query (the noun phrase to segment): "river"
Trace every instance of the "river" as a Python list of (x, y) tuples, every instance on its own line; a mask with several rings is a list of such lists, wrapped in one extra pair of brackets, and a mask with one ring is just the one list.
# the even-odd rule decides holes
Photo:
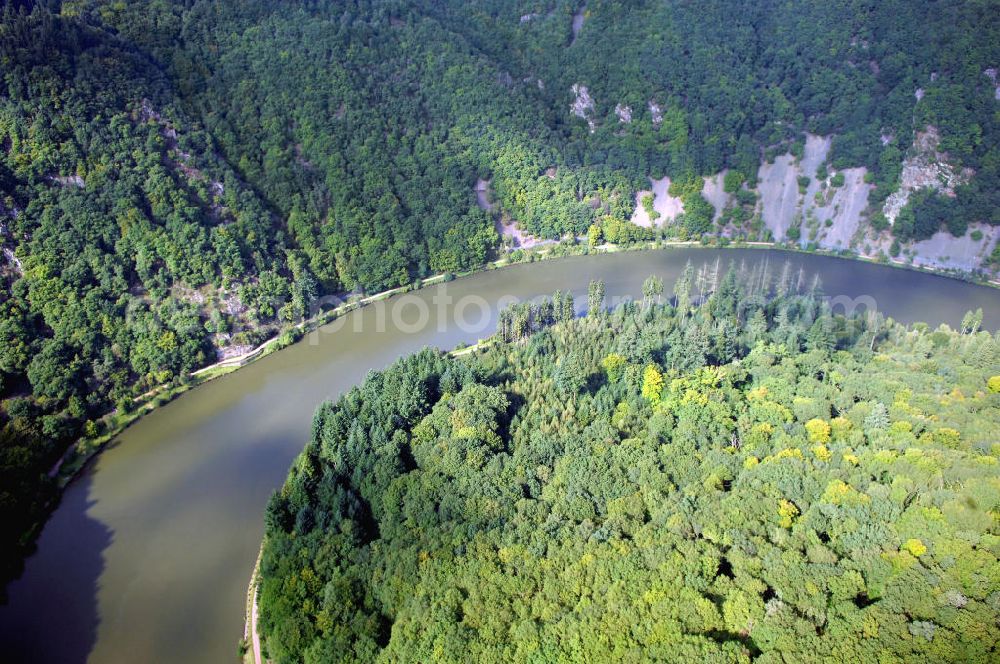
[[(280, 485), (292, 460), (307, 439), (314, 407), (361, 381), (368, 372), (427, 345), (449, 348), (489, 336), (495, 326), (497, 302), (504, 296), (528, 298), (571, 287), (582, 306), (590, 279), (605, 279), (608, 297), (640, 295), (642, 281), (651, 274), (661, 275), (668, 290), (689, 258), (694, 264), (768, 261), (776, 274), (785, 261), (821, 277), (825, 294), (853, 300), (869, 295), (883, 312), (901, 321), (958, 324), (966, 309), (984, 308), (984, 328), (1000, 328), (1000, 291), (937, 276), (841, 259), (763, 250), (711, 250), (690, 248), (559, 259), (486, 272), (402, 296), (347, 314), (340, 322), (254, 364), (191, 391), (145, 417), (121, 435), (68, 490), (40, 537), (37, 552), (27, 561), (24, 575), (9, 587), (9, 605), (0, 608), (0, 660), (11, 662), (234, 662), (242, 633), (246, 589), (263, 531), (262, 512), (269, 494)], [(455, 302), (441, 303), (445, 293)], [(469, 324), (457, 325), (456, 314)]]

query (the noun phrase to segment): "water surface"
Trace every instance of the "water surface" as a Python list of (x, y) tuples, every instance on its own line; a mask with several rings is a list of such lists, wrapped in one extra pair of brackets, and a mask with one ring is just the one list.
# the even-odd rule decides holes
[[(582, 306), (590, 279), (605, 279), (608, 297), (641, 295), (641, 282), (652, 273), (662, 277), (669, 290), (686, 262), (753, 264), (767, 259), (776, 274), (786, 260), (809, 275), (820, 274), (825, 293), (849, 300), (870, 295), (882, 311), (901, 321), (958, 324), (966, 310), (983, 307), (985, 328), (1000, 327), (1000, 292), (936, 276), (834, 258), (758, 250), (676, 249), (560, 259), (488, 272), (409, 294), (402, 310), (399, 296), (384, 303), (384, 326), (378, 324), (380, 310), (372, 306), (347, 315), (339, 325), (236, 372), (191, 391), (149, 415), (121, 435), (69, 489), (40, 537), (37, 553), (27, 561), (24, 576), (9, 587), (10, 603), (0, 609), (0, 660), (10, 662), (234, 662), (242, 630), (246, 588), (263, 531), (262, 512), (269, 494), (281, 484), (292, 459), (307, 439), (314, 407), (362, 381), (366, 373), (428, 345), (448, 348), (489, 336), (495, 327), (497, 302), (506, 295), (527, 298), (571, 288)], [(456, 307), (469, 324), (463, 330), (455, 321)], [(471, 325), (481, 317), (480, 306), (489, 307), (481, 325)], [(426, 306), (426, 324), (420, 326), (421, 306)], [(453, 298), (451, 306), (442, 302), (443, 294)]]

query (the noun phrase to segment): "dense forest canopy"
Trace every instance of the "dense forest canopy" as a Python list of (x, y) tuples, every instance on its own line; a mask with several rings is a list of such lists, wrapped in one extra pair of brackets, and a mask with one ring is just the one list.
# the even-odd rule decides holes
[[(648, 176), (672, 176), (685, 202), (684, 238), (713, 232), (711, 208), (699, 192), (700, 177), (724, 170), (741, 203), (727, 218), (748, 223), (756, 201), (752, 188), (761, 158), (802, 149), (803, 131), (833, 135), (832, 166), (866, 166), (874, 179), (876, 204), (898, 185), (901, 164), (915, 131), (934, 124), (950, 160), (976, 173), (953, 197), (915, 196), (896, 231), (903, 241), (925, 237), (942, 227), (962, 233), (971, 221), (997, 222), (1000, 120), (989, 72), (1000, 66), (1000, 28), (993, 3), (968, 1), (628, 2), (394, 0), (241, 2), (197, 0), (6, 0), (0, 3), (0, 278), (0, 517), (5, 571), (31, 540), (56, 488), (48, 473), (72, 439), (101, 434), (101, 416), (134, 408), (134, 398), (214, 361), (219, 353), (248, 348), (308, 313), (320, 294), (382, 290), (436, 273), (470, 270), (494, 255), (501, 245), (493, 223), (513, 220), (539, 238), (580, 237), (618, 243), (649, 239), (654, 232), (627, 223)], [(479, 179), (489, 181), (498, 219), (478, 205), (473, 189)]]
[(700, 289), (698, 276), (689, 270), (665, 303), (662, 281), (648, 280), (644, 300), (604, 312), (602, 284), (591, 284), (587, 317), (575, 319), (564, 295), (510, 309), (502, 319), (499, 344), (457, 360), (429, 349), (405, 359), (317, 411), (311, 439), (268, 506), (260, 585), (261, 624), (267, 656), (277, 662), (380, 661), (996, 661), (999, 646), (1000, 572), (997, 523), (1000, 489), (995, 431), (1000, 405), (1000, 337), (978, 331), (975, 314), (968, 315), (962, 332), (903, 326), (874, 316), (850, 320), (832, 316), (814, 291), (799, 291), (786, 276), (772, 287), (762, 274), (729, 274), (713, 289)]

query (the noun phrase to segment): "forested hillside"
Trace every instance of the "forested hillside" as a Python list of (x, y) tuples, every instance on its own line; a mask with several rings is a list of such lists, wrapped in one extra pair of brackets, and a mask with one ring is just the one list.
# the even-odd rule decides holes
[(6, 261), (0, 268), (0, 391), (5, 398), (0, 503), (5, 568), (28, 542), (25, 536), (44, 514), (54, 481), (46, 476), (67, 443), (82, 432), (97, 433), (90, 421), (113, 405), (128, 410), (133, 396), (215, 359), (209, 335), (220, 322), (193, 289), (247, 281), (271, 268), (288, 269), (280, 222), (234, 170), (215, 154), (212, 139), (177, 108), (169, 80), (147, 54), (106, 31), (37, 8), (30, 14), (6, 4), (0, 25), (0, 59), (4, 67), (0, 94), (0, 170), (2, 174), (0, 237)]
[[(0, 3), (0, 328), (0, 518), (4, 555), (20, 555), (50, 503), (55, 481), (47, 473), (73, 439), (101, 435), (103, 415), (133, 409), (135, 398), (224, 356), (238, 354), (304, 316), (320, 294), (385, 290), (436, 273), (474, 269), (502, 248), (495, 225), (514, 222), (538, 238), (581, 237), (621, 244), (660, 236), (765, 239), (754, 187), (761, 159), (802, 152), (805, 132), (832, 136), (830, 168), (867, 167), (874, 209), (895, 189), (914, 134), (933, 124), (950, 165), (975, 172), (947, 196), (929, 189), (911, 198), (895, 227), (899, 241), (914, 242), (943, 227), (964, 234), (970, 223), (996, 224), (1000, 134), (995, 85), (1000, 59), (1000, 25), (989, 2), (650, 2), (376, 0), (245, 2), (194, 0), (7, 0)], [(653, 177), (670, 176), (686, 210), (675, 226), (654, 229), (630, 225), (636, 194)], [(738, 203), (717, 220), (701, 192), (702, 178), (722, 171)], [(488, 182), (496, 210), (482, 210), (473, 191), (477, 181)]]
[(564, 296), (511, 309), (502, 320), (499, 345), (457, 360), (430, 349), (401, 361), (317, 412), (311, 439), (267, 509), (259, 594), (266, 654), (276, 662), (381, 661), (884, 661), (991, 662), (998, 656), (998, 452), (995, 431), (1000, 409), (1000, 338), (975, 329), (974, 314), (962, 332), (867, 319), (833, 318), (812, 292), (789, 291), (787, 280), (771, 286), (762, 274), (728, 275), (714, 293), (699, 294), (689, 271), (666, 305), (658, 281), (647, 281), (645, 302), (603, 311), (601, 283), (592, 284), (588, 317), (575, 320)]

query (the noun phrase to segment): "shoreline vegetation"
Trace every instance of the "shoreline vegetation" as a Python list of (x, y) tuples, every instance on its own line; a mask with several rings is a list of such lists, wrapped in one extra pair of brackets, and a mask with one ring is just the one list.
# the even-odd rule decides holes
[[(394, 295), (418, 290), (423, 287), (448, 281), (452, 278), (466, 277), (486, 271), (531, 262), (583, 255), (613, 253), (624, 251), (654, 251), (675, 248), (721, 248), (778, 250), (792, 253), (815, 254), (848, 260), (856, 260), (927, 273), (1000, 289), (1000, 281), (987, 281), (970, 274), (957, 274), (938, 268), (911, 265), (891, 258), (885, 260), (853, 252), (847, 254), (820, 250), (809, 250), (773, 242), (752, 241), (722, 245), (713, 237), (714, 242), (684, 241), (658, 241), (622, 246), (608, 244), (592, 247), (582, 244), (558, 244), (563, 251), (551, 252), (553, 245), (542, 245), (537, 248), (521, 250), (528, 259), (517, 261), (509, 260), (513, 250), (500, 259), (484, 264), (481, 268), (456, 275), (442, 274), (402, 287), (376, 294), (333, 310), (295, 326), (305, 333), (330, 322), (339, 316), (376, 301), (386, 299)], [(257, 620), (261, 557), (266, 543), (264, 539), (250, 575), (245, 610), (244, 634), (238, 645), (241, 659), (245, 664), (261, 664)], [(214, 374), (212, 378), (227, 374), (283, 347), (271, 348), (281, 338), (280, 333), (246, 354), (223, 361), (196, 371), (191, 375), (202, 375), (207, 372), (223, 369), (222, 373)], [(445, 354), (456, 359), (482, 351), (497, 343), (498, 338), (496, 334), (469, 345), (460, 344)]]
[[(181, 377), (178, 383), (162, 384), (135, 398), (133, 408), (127, 413), (109, 412), (99, 419), (102, 433), (94, 438), (83, 437), (72, 443), (49, 471), (49, 477), (56, 479), (59, 491), (44, 519), (36, 524), (32, 538), (36, 537), (61, 499), (61, 494), (118, 436), (144, 416), (198, 386), (226, 375), (291, 345), (310, 332), (364, 306), (425, 287), (488, 271), (521, 264), (569, 257), (632, 251), (652, 251), (682, 248), (779, 250), (790, 253), (809, 254), (866, 262), (931, 274), (994, 288), (1000, 288), (1000, 281), (982, 279), (974, 274), (931, 267), (910, 265), (896, 259), (867, 256), (853, 252), (836, 252), (806, 249), (781, 243), (761, 241), (732, 242), (722, 238), (713, 237), (700, 241), (682, 241), (660, 240), (623, 245), (607, 243), (593, 247), (574, 239), (528, 249), (511, 249), (499, 258), (474, 269), (459, 273), (445, 273), (414, 281), (407, 285), (366, 296), (353, 296), (344, 304), (286, 328), (244, 354), (226, 359), (201, 368)], [(450, 355), (457, 357), (478, 351), (494, 343), (490, 337), (468, 346), (461, 346), (451, 350)]]
[(264, 545), (262, 541), (251, 575), (246, 598), (244, 631), (243, 636), (239, 643), (239, 653), (242, 661), (248, 664), (261, 664), (259, 635), (257, 631), (258, 595), (260, 566)]
[(578, 317), (563, 295), (513, 306), (494, 346), (465, 363), (430, 349), (405, 357), (315, 412), (312, 435), (265, 509), (264, 549), (255, 593), (267, 653), (274, 662), (458, 659), (517, 660), (528, 658), (579, 660), (643, 650), (663, 659), (749, 660), (776, 656), (866, 660), (881, 653), (902, 659), (989, 661), (997, 632), (969, 635), (967, 624), (988, 622), (993, 603), (980, 570), (989, 568), (989, 501), (976, 498), (989, 490), (998, 451), (991, 427), (999, 389), (994, 336), (975, 325), (954, 331), (830, 313), (816, 288), (739, 278), (731, 266), (721, 284), (691, 300), (691, 268), (672, 288), (678, 304), (658, 302), (664, 284), (651, 276), (642, 301), (605, 307), (603, 280), (589, 283), (587, 314)]
[[(184, 658), (212, 661), (231, 655), (234, 632), (211, 644), (183, 638), (194, 613), (174, 622), (160, 587), (127, 619), (141, 623), (159, 609), (155, 638), (142, 639), (146, 625), (111, 635), (82, 630), (47, 640), (45, 591), (66, 582), (48, 566), (90, 575), (76, 551), (41, 552), (40, 536), (58, 509), (47, 543), (89, 485), (142, 449), (97, 459), (108, 448), (152, 441), (132, 424), (188, 391), (310, 337), (309, 344), (166, 410), (144, 426), (177, 424), (189, 404), (218, 417), (216, 398), (229, 387), (244, 398), (243, 379), (284, 372), (300, 359), (349, 356), (366, 344), (334, 332), (342, 323), (368, 321), (428, 286), (521, 263), (629, 251), (658, 253), (571, 260), (468, 280), (454, 290), (471, 295), (533, 294), (540, 281), (560, 281), (579, 293), (590, 271), (618, 272), (646, 262), (660, 275), (687, 262), (795, 263), (849, 277), (831, 292), (879, 293), (909, 316), (943, 319), (916, 285), (946, 292), (939, 305), (956, 326), (965, 297), (988, 303), (992, 295), (956, 284), (775, 253), (781, 251), (860, 260), (1000, 289), (1000, 25), (985, 5), (959, 1), (930, 6), (893, 0), (862, 12), (850, 1), (798, 3), (791, 12), (763, 3), (555, 3), (550, 7), (491, 1), (475, 12), (453, 0), (400, 3), (214, 3), (203, 0), (130, 3), (90, 0), (83, 2), (13, 2), (0, 7), (0, 90), (0, 529), (7, 544), (0, 559), (0, 605), (9, 604), (8, 585), (40, 602), (13, 610), (37, 631), (5, 630), (36, 651), (75, 652), (110, 642), (124, 658), (151, 658), (136, 648), (174, 642)], [(474, 361), (500, 351), (507, 335), (486, 329), (443, 337), (429, 329), (400, 343), (453, 346), (444, 356)], [(350, 367), (380, 365), (390, 342), (369, 332), (373, 356)], [(182, 486), (170, 499), (195, 514), (205, 502)], [(202, 601), (195, 624), (207, 625), (221, 608)], [(102, 582), (101, 596), (136, 598)], [(265, 563), (262, 627), (269, 634)], [(250, 549), (232, 581), (241, 591)], [(442, 287), (414, 296), (425, 306)], [(223, 426), (231, 445), (246, 443)]]
[[(927, 273), (993, 288), (1000, 288), (1000, 281), (984, 279), (972, 273), (925, 266), (912, 265), (900, 260), (856, 253), (805, 249), (781, 243), (760, 241), (735, 242), (715, 237), (702, 241), (678, 241), (662, 240), (624, 245), (606, 243), (593, 247), (573, 241), (527, 249), (514, 249), (497, 259), (465, 272), (438, 274), (403, 286), (366, 296), (351, 296), (348, 302), (286, 328), (246, 353), (203, 367), (180, 378), (179, 384), (163, 384), (134, 399), (134, 408), (124, 415), (113, 411), (100, 418), (103, 433), (94, 438), (81, 438), (70, 446), (49, 472), (49, 476), (57, 479), (60, 489), (64, 489), (81, 473), (84, 468), (120, 434), (142, 417), (195, 387), (233, 372), (298, 341), (306, 334), (364, 306), (425, 287), (484, 272), (520, 264), (576, 256), (634, 251), (655, 251), (676, 248), (739, 249), (764, 249), (861, 261), (895, 268)], [(469, 353), (490, 343), (489, 338), (474, 345), (453, 349), (451, 353), (457, 356)]]

